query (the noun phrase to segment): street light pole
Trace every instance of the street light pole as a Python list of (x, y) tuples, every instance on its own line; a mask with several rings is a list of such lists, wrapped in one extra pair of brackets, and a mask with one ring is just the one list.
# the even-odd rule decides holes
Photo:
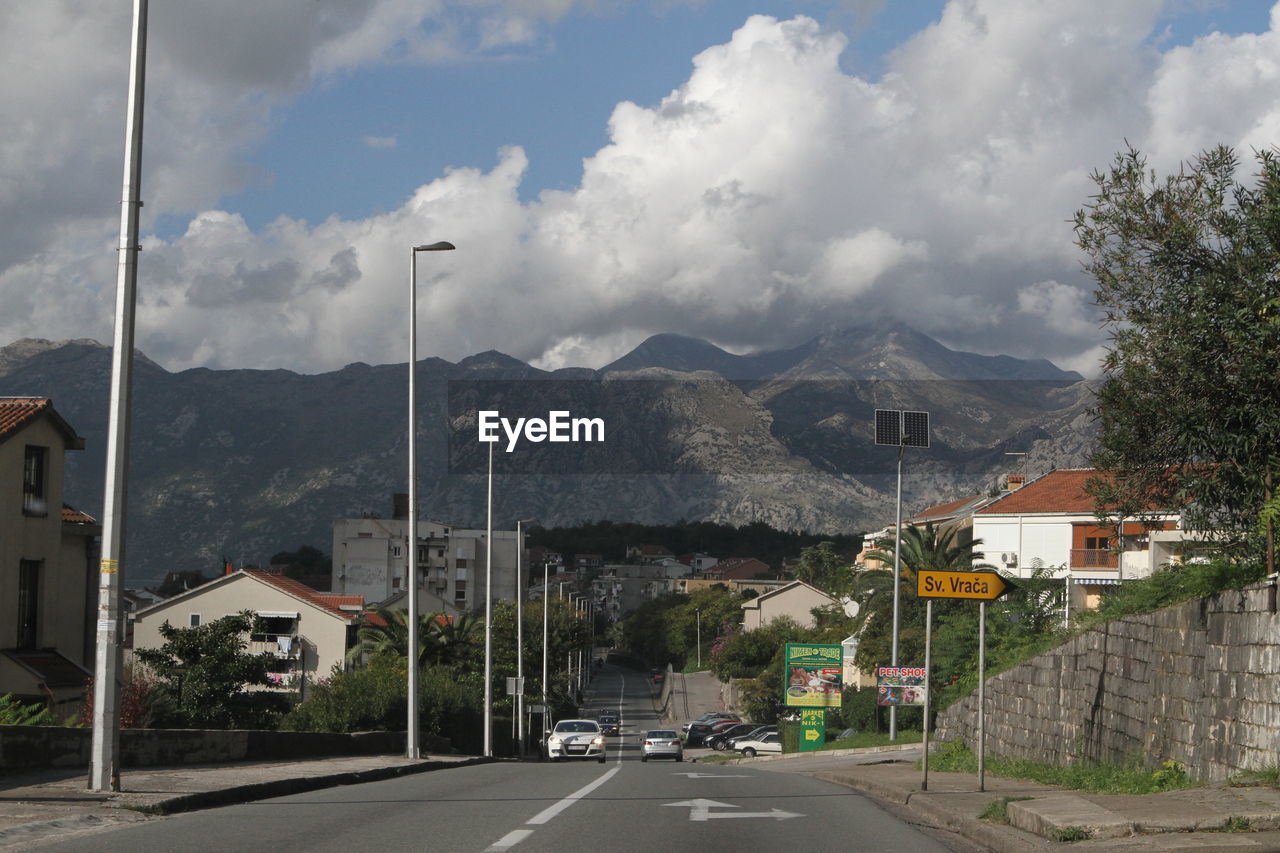
[(542, 675), (541, 680), (543, 713), (542, 717), (543, 737), (547, 734), (548, 706), (548, 652), (549, 630), (549, 563), (544, 560), (544, 582), (542, 598), (543, 616), (542, 661)]
[(522, 519), (516, 521), (516, 577), (517, 637), (516, 651), (517, 663), (517, 681), (518, 689), (516, 699), (517, 733), (518, 753), (523, 759), (525, 739), (524, 712), (523, 633), (523, 625), (522, 602), (525, 590), (523, 567), (524, 540), (522, 530), (523, 525), (533, 521), (533, 519)]
[(419, 689), (419, 663), (418, 654), (419, 632), (417, 584), (417, 517), (416, 426), (416, 387), (415, 380), (417, 356), (416, 287), (416, 258), (420, 251), (447, 251), (456, 248), (449, 242), (439, 242), (435, 244), (412, 246), (409, 291), (408, 432), (408, 477), (409, 483), (406, 533), (405, 538), (406, 545), (405, 574), (408, 592), (408, 631), (407, 646), (408, 680), (406, 758), (420, 758), (418, 701)]
[(696, 631), (697, 653), (697, 669), (701, 670), (701, 661), (700, 618), (700, 608), (695, 608), (696, 620)]
[(124, 173), (114, 334), (102, 538), (98, 580), (94, 693), (89, 785), (93, 791), (119, 791), (119, 695), (118, 676), (121, 668), (120, 593), (122, 582), (120, 571), (125, 557), (128, 457), (136, 301), (140, 189), (148, 0), (135, 0), (131, 44), (131, 69), (128, 96)]
[(494, 442), (489, 442), (487, 500), (485, 594), (484, 714), (483, 733), (483, 756), (492, 758), (492, 553), (493, 477), (493, 454)]

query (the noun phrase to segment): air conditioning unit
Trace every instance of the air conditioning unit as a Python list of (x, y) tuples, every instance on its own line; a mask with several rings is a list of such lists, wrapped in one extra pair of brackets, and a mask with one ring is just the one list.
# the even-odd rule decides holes
[(1004, 552), (1002, 555), (1002, 561), (1006, 568), (1013, 568), (1017, 566), (1018, 562), (1018, 556), (1016, 552)]

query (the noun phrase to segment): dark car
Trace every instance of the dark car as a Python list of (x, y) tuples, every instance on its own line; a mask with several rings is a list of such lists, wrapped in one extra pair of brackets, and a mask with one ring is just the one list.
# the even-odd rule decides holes
[(703, 745), (718, 751), (724, 751), (729, 739), (735, 737), (749, 734), (759, 727), (757, 723), (738, 723), (719, 731), (714, 732), (704, 738)]
[(603, 733), (607, 736), (617, 736), (620, 732), (621, 722), (620, 718), (616, 713), (610, 712), (602, 712), (598, 717), (598, 721)]
[(695, 723), (690, 726), (686, 734), (686, 746), (693, 747), (706, 745), (704, 740), (724, 728), (726, 722), (735, 724), (739, 722), (736, 718), (730, 721), (718, 720), (702, 723)]

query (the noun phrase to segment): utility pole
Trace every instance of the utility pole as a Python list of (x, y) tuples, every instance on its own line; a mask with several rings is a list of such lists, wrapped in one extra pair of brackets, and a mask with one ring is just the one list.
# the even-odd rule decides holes
[(120, 594), (125, 557), (128, 463), (136, 298), (139, 216), (146, 45), (148, 0), (134, 0), (134, 7), (121, 214), (112, 375), (105, 478), (104, 517), (97, 612), (93, 720), (89, 786), (94, 791), (119, 791), (119, 679), (121, 668)]

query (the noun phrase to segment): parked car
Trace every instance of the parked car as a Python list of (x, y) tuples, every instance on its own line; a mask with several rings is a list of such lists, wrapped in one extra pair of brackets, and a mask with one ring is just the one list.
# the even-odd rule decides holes
[(773, 732), (764, 735), (757, 739), (751, 739), (738, 741), (735, 746), (736, 751), (740, 752), (745, 757), (754, 757), (758, 754), (782, 754), (781, 733)]
[(641, 761), (645, 762), (650, 758), (669, 757), (677, 761), (683, 761), (683, 746), (679, 735), (675, 730), (647, 730), (643, 739)]
[(665, 670), (656, 668), (651, 668), (649, 678), (655, 684), (659, 684), (665, 679)]
[(726, 749), (729, 751), (734, 751), (738, 742), (755, 739), (759, 739), (765, 735), (771, 733), (779, 731), (777, 725), (771, 724), (756, 727), (744, 735), (740, 735), (729, 738), (726, 742)]
[(754, 723), (736, 723), (718, 731), (714, 731), (704, 739), (704, 745), (718, 751), (724, 751), (730, 738), (748, 735), (760, 727)]
[(693, 720), (686, 722), (682, 725), (682, 731), (687, 732), (693, 724), (708, 723), (715, 720), (730, 719), (737, 719), (737, 715), (725, 712), (709, 712)]
[(595, 758), (601, 763), (606, 763), (605, 738), (599, 723), (595, 720), (583, 719), (570, 719), (557, 722), (547, 740), (546, 746), (548, 758), (553, 762), (572, 758), (590, 759)]
[(706, 745), (704, 740), (724, 728), (741, 722), (736, 717), (725, 720), (715, 720), (703, 723), (693, 723), (686, 734), (686, 745), (692, 747)]

